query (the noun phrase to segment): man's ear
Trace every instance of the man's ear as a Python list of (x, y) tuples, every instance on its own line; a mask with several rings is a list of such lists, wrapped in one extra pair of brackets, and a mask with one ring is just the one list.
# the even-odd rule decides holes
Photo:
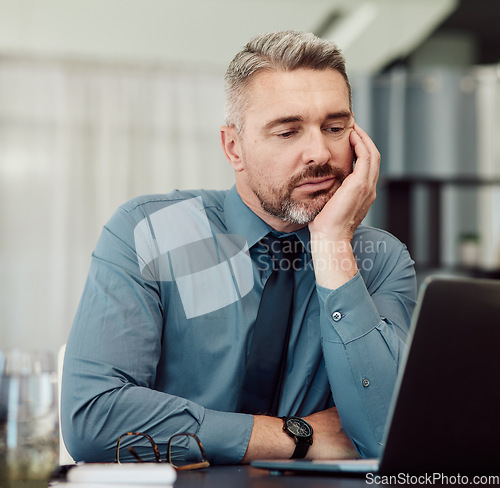
[(235, 127), (222, 126), (220, 130), (222, 147), (226, 157), (236, 172), (241, 172), (243, 169), (243, 163), (241, 155), (241, 150), (240, 137)]

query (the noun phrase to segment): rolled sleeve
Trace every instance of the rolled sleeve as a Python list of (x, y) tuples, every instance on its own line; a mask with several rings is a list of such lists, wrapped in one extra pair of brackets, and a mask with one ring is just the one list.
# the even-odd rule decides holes
[(235, 464), (241, 461), (246, 452), (253, 426), (253, 416), (251, 415), (237, 413), (221, 412), (209, 409), (205, 409), (205, 413), (197, 435), (201, 441), (209, 458), (209, 461), (215, 464)]

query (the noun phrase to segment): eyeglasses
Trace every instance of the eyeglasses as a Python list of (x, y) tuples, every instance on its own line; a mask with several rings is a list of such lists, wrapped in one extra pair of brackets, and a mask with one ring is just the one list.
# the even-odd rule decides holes
[[(200, 469), (209, 467), (210, 465), (206, 457), (204, 449), (200, 440), (195, 434), (189, 433), (179, 433), (172, 436), (169, 440), (167, 446), (167, 456), (166, 460), (178, 471)], [(158, 446), (154, 440), (150, 435), (139, 432), (129, 432), (120, 436), (117, 441), (115, 461), (121, 464), (120, 455), (125, 449), (140, 463), (145, 462), (140, 456), (137, 451), (138, 446), (135, 448), (130, 445), (126, 447), (121, 445), (125, 438), (133, 436), (136, 438), (145, 438), (149, 443), (146, 449), (152, 448), (155, 461), (157, 463), (166, 462), (161, 459), (160, 452)], [(191, 438), (194, 440), (197, 447), (191, 452), (194, 452), (193, 459), (189, 462), (184, 462), (184, 456), (179, 456), (175, 448), (182, 446), (187, 450)]]

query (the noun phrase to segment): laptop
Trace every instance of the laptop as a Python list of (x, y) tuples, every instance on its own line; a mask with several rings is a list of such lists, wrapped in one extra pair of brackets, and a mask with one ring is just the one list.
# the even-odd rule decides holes
[(381, 459), (311, 461), (305, 460), (260, 460), (252, 462), (253, 467), (269, 469), (273, 473), (296, 471), (345, 474), (350, 473), (376, 473), (385, 474), (408, 473), (470, 473), (500, 472), (500, 280), (495, 280), (434, 276), (426, 279), (420, 289), (416, 308), (413, 316), (405, 354), (397, 380), (385, 429)]

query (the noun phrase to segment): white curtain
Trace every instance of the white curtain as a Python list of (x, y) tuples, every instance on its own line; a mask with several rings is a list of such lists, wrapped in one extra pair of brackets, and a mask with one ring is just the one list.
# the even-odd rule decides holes
[(221, 73), (146, 66), (110, 66), (102, 64), (65, 61), (0, 58), (0, 349), (18, 347), (30, 350), (56, 350), (66, 340), (83, 287), (93, 249), (101, 229), (119, 204), (139, 194), (167, 192), (175, 188), (229, 188), (233, 181), (233, 174), (223, 155), (219, 142), (219, 127), (223, 121), (223, 85)]

